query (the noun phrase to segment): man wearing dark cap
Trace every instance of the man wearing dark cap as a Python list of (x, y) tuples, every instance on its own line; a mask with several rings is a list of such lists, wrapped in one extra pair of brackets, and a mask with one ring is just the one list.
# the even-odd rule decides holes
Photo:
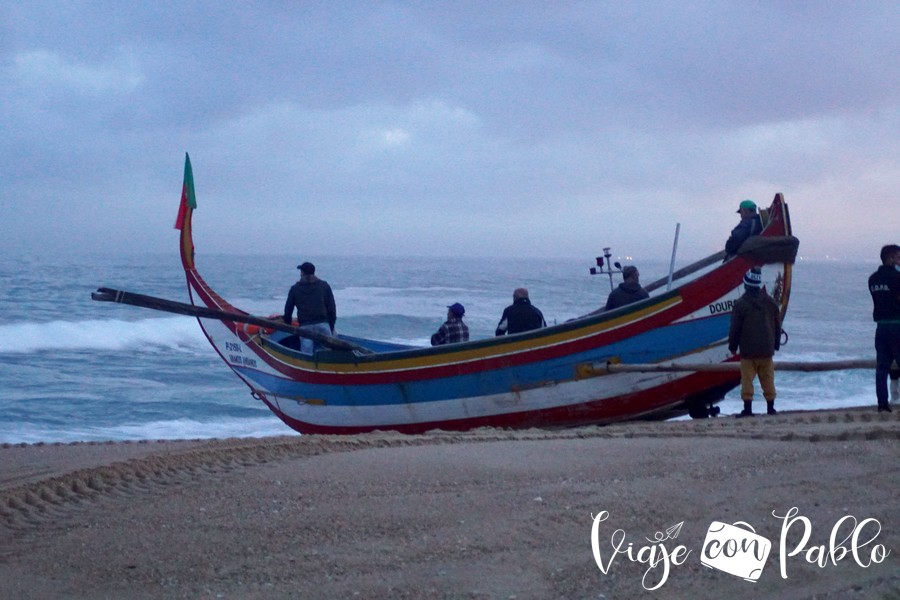
[(888, 380), (892, 362), (896, 361), (900, 365), (900, 246), (892, 244), (884, 246), (880, 253), (882, 264), (877, 271), (870, 276), (868, 283), (873, 302), (873, 319), (876, 323), (875, 343), (876, 355), (876, 394), (878, 411), (891, 412), (888, 391)]
[(467, 326), (462, 320), (465, 313), (465, 309), (463, 305), (458, 302), (448, 306), (447, 319), (440, 327), (436, 333), (431, 336), (431, 345), (435, 346), (454, 343), (465, 342), (469, 340), (469, 331)]
[(740, 202), (737, 212), (741, 215), (741, 220), (737, 226), (733, 229), (725, 245), (726, 256), (726, 260), (736, 255), (739, 249), (745, 240), (752, 236), (760, 234), (762, 230), (762, 224), (761, 219), (757, 211), (757, 205), (751, 200), (747, 199)]
[(517, 288), (513, 294), (513, 304), (505, 308), (495, 332), (496, 336), (519, 333), (545, 327), (546, 323), (541, 311), (530, 303), (529, 295), (527, 288)]
[[(297, 267), (301, 273), (300, 280), (291, 287), (285, 304), (283, 320), (287, 324), (291, 324), (293, 312), (296, 306), (298, 324), (301, 329), (333, 337), (336, 320), (336, 307), (332, 290), (327, 282), (315, 276), (315, 266), (309, 262), (305, 262)], [(301, 338), (301, 352), (312, 353), (314, 348), (313, 341), (305, 338)]]
[(610, 310), (648, 298), (649, 294), (640, 286), (638, 269), (634, 265), (629, 265), (622, 268), (623, 282), (609, 294), (605, 308), (605, 310)]
[(780, 348), (781, 330), (780, 306), (762, 288), (762, 276), (759, 268), (753, 268), (745, 274), (743, 281), (745, 292), (734, 304), (732, 312), (728, 340), (729, 351), (735, 355), (740, 349), (741, 395), (744, 407), (739, 417), (753, 416), (752, 403), (754, 392), (753, 381), (757, 376), (767, 404), (767, 413), (771, 415), (776, 414), (774, 403), (776, 396), (773, 355)]

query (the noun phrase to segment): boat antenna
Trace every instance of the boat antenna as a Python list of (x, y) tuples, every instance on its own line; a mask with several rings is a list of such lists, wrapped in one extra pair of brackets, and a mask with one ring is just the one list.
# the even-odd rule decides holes
[(603, 250), (603, 256), (596, 257), (596, 267), (590, 267), (590, 275), (607, 274), (609, 278), (610, 288), (611, 292), (614, 289), (613, 274), (622, 272), (622, 265), (617, 261), (612, 263), (611, 256), (611, 248), (605, 247)]

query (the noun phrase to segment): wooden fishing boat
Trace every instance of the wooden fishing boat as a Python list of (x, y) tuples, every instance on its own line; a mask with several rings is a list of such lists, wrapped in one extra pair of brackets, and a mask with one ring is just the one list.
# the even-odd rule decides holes
[(649, 299), (607, 312), (597, 312), (564, 323), (525, 333), (435, 347), (413, 347), (342, 335), (336, 338), (312, 335), (318, 346), (312, 355), (298, 351), (296, 328), (245, 313), (217, 294), (197, 271), (191, 217), (196, 206), (190, 162), (186, 156), (183, 192), (176, 226), (181, 230), (180, 249), (191, 305), (165, 306), (127, 297), (127, 293), (103, 289), (96, 299), (119, 301), (194, 315), (214, 349), (257, 399), (265, 403), (286, 425), (302, 433), (349, 434), (378, 430), (416, 433), (434, 429), (463, 430), (484, 426), (517, 428), (575, 426), (644, 418), (664, 418), (688, 412), (700, 417), (740, 381), (737, 371), (610, 372), (609, 364), (713, 365), (735, 361), (726, 346), (732, 304), (742, 293), (742, 277), (749, 268), (761, 265), (765, 287), (780, 305), (783, 314), (787, 309), (791, 286), (791, 269), (797, 250), (786, 203), (780, 193), (762, 213), (764, 228), (760, 236), (747, 241), (737, 256), (723, 262), (724, 251), (647, 286), (652, 293)]

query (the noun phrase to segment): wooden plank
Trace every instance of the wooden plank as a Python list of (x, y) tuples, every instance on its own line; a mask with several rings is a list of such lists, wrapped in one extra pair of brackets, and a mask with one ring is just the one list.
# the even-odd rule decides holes
[[(728, 362), (726, 363), (703, 364), (697, 363), (663, 363), (641, 364), (607, 363), (606, 368), (610, 373), (645, 372), (740, 372), (740, 362)], [(861, 369), (875, 369), (875, 361), (866, 359), (849, 359), (845, 360), (811, 362), (805, 361), (775, 361), (775, 371), (789, 371), (812, 372)]]
[(355, 351), (365, 354), (373, 354), (371, 350), (335, 337), (301, 329), (295, 326), (286, 324), (281, 321), (244, 314), (230, 312), (168, 300), (161, 298), (107, 288), (101, 288), (91, 294), (92, 300), (120, 303), (167, 312), (195, 317), (250, 324), (286, 332), (315, 341), (329, 348), (348, 351)]

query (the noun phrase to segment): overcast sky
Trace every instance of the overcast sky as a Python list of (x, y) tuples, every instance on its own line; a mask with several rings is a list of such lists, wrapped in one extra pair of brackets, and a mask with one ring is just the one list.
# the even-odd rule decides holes
[(900, 2), (889, 1), (532, 2), (77, 2), (20, 0), (0, 3), (0, 211), (0, 250), (6, 254), (80, 251), (177, 252), (176, 218), (185, 151), (192, 157), (199, 207), (193, 219), (197, 252), (288, 253), (300, 256), (343, 255), (595, 256), (606, 245), (617, 254), (664, 259), (670, 254), (676, 223), (681, 223), (680, 256), (698, 258), (719, 250), (737, 219), (737, 204), (746, 197), (767, 205), (777, 191), (786, 194), (802, 256), (876, 259), (881, 244), (900, 241)]

